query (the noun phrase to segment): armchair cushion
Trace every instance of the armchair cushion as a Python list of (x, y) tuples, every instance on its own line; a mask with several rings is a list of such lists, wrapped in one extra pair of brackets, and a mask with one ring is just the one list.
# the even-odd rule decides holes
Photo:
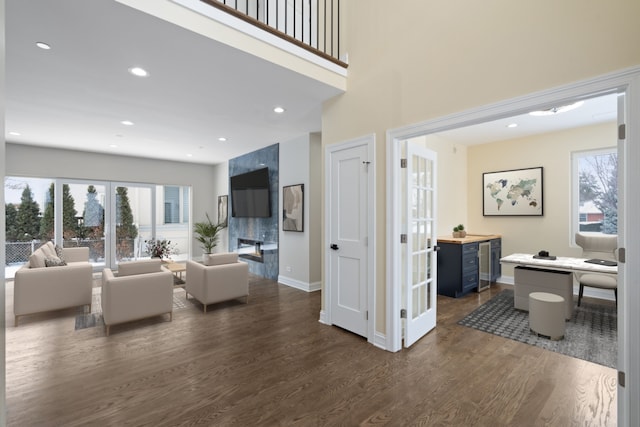
[(126, 276), (153, 273), (162, 271), (161, 265), (161, 261), (158, 257), (157, 259), (153, 259), (133, 261), (123, 262), (119, 263), (118, 268), (118, 277)]
[(205, 258), (205, 265), (208, 266), (220, 265), (229, 264), (233, 263), (238, 262), (238, 254), (234, 252), (227, 253), (221, 253), (211, 254)]

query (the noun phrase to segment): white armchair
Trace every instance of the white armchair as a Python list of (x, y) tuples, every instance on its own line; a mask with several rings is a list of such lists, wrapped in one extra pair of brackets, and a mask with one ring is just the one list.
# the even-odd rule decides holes
[(211, 266), (192, 261), (188, 261), (186, 268), (186, 282), (185, 289), (187, 296), (191, 295), (203, 304), (203, 310), (206, 314), (207, 305), (224, 301), (245, 297), (247, 304), (249, 295), (248, 276), (248, 263), (238, 261), (238, 253), (222, 253), (209, 256)]
[(169, 321), (172, 321), (173, 299), (173, 274), (162, 266), (160, 259), (152, 259), (139, 261), (123, 262), (119, 264), (117, 277), (109, 268), (103, 269), (101, 301), (106, 334), (108, 337), (112, 325), (164, 314), (169, 314)]

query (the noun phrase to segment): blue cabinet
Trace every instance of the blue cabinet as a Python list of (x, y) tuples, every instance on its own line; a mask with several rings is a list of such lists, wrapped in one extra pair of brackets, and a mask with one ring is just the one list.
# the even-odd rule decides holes
[(500, 260), (501, 256), (501, 238), (495, 238), (489, 239), (467, 238), (453, 239), (438, 240), (439, 251), (437, 256), (438, 294), (457, 298), (477, 289), (480, 282), (480, 273), (478, 252), (480, 242), (490, 241), (491, 245), (491, 282), (495, 282), (501, 274)]

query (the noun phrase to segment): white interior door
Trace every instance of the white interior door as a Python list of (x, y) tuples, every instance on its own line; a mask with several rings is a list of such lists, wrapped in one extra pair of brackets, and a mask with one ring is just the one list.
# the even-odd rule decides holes
[(367, 338), (368, 312), (368, 299), (367, 294), (368, 272), (367, 242), (368, 234), (368, 175), (369, 162), (367, 145), (357, 145), (330, 152), (329, 183), (330, 187), (329, 204), (329, 246), (328, 250), (331, 323)]
[(404, 346), (410, 346), (436, 326), (437, 278), (437, 267), (435, 247), (436, 235), (436, 153), (416, 144), (407, 143), (406, 186), (406, 205), (405, 218), (406, 230), (405, 273), (405, 306), (406, 312)]

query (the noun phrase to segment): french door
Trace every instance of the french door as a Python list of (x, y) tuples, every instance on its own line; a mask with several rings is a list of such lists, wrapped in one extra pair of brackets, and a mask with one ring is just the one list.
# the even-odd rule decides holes
[(405, 229), (406, 243), (403, 249), (404, 272), (403, 289), (406, 311), (405, 336), (404, 343), (407, 348), (436, 326), (437, 277), (436, 246), (436, 153), (414, 143), (407, 142), (405, 178), (406, 194), (403, 225)]
[(91, 262), (96, 270), (107, 267), (116, 269), (119, 262), (137, 259), (148, 256), (145, 252), (145, 242), (155, 235), (156, 214), (155, 209), (156, 189), (155, 185), (94, 181), (86, 181), (58, 179), (55, 186), (55, 230), (56, 242), (63, 242), (63, 247), (84, 246), (89, 248)]

